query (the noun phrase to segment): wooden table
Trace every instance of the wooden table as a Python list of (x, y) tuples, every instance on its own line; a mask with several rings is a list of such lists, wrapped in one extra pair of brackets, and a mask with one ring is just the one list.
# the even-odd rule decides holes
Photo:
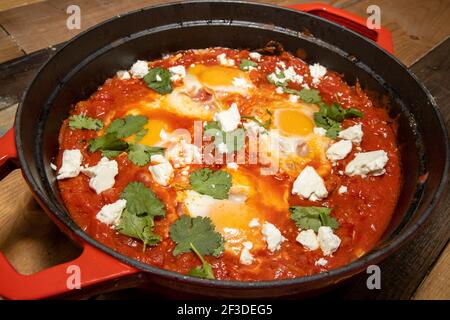
[[(369, 0), (326, 0), (325, 2), (363, 16), (369, 4), (377, 4), (381, 9), (382, 24), (393, 33), (395, 55), (423, 81), (435, 97), (445, 118), (446, 124), (450, 129), (450, 2), (446, 0)], [(71, 38), (81, 30), (68, 31), (65, 25), (67, 17), (66, 7), (75, 2), (71, 0), (5, 0), (0, 5), (0, 74), (0, 134), (12, 126), (18, 100), (33, 73), (54, 51), (52, 47)], [(419, 299), (450, 299), (450, 249), (448, 245), (450, 220), (450, 194), (448, 189), (431, 218), (418, 237), (380, 265), (382, 272), (382, 290), (369, 291), (365, 287), (366, 275), (358, 276), (343, 286), (327, 294), (328, 298)], [(79, 254), (79, 250), (62, 234), (42, 211), (34, 200), (18, 169), (0, 183), (0, 250), (5, 253), (17, 270), (24, 274), (30, 274), (59, 263), (71, 260)], [(159, 2), (152, 0), (76, 0), (82, 11), (82, 30), (112, 16)], [(134, 289), (93, 297), (97, 299), (120, 298), (142, 298), (142, 293)], [(282, 5), (307, 2), (308, 1), (264, 1)]]

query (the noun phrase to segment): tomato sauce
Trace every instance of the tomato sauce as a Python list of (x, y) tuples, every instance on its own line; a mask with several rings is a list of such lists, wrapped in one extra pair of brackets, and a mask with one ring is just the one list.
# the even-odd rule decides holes
[[(345, 108), (355, 107), (365, 113), (363, 118), (343, 120), (343, 129), (361, 122), (365, 133), (360, 148), (354, 148), (349, 156), (332, 168), (325, 181), (329, 196), (322, 201), (312, 202), (289, 193), (294, 179), (284, 174), (269, 176), (259, 176), (259, 167), (250, 165), (241, 166), (261, 179), (266, 184), (272, 186), (274, 193), (282, 193), (288, 190), (288, 205), (317, 206), (326, 206), (334, 209), (332, 213), (341, 226), (334, 232), (342, 239), (339, 249), (329, 258), (326, 266), (318, 266), (315, 262), (323, 256), (320, 250), (308, 251), (296, 241), (298, 229), (285, 207), (268, 212), (266, 204), (272, 198), (260, 193), (259, 207), (266, 212), (266, 220), (277, 226), (287, 240), (282, 245), (280, 250), (273, 253), (267, 250), (260, 250), (254, 253), (255, 261), (250, 265), (240, 265), (239, 256), (226, 252), (220, 258), (204, 257), (213, 267), (216, 279), (241, 280), (246, 281), (294, 278), (318, 273), (345, 265), (367, 253), (376, 245), (386, 228), (395, 209), (402, 182), (401, 163), (396, 136), (396, 122), (390, 119), (386, 110), (372, 101), (358, 85), (351, 87), (337, 73), (329, 72), (317, 87), (325, 103), (338, 102)], [(198, 259), (192, 252), (173, 257), (174, 244), (169, 235), (169, 226), (179, 218), (176, 188), (163, 187), (154, 182), (146, 166), (138, 167), (128, 160), (126, 153), (116, 157), (119, 169), (114, 187), (98, 195), (89, 187), (89, 178), (82, 174), (74, 178), (59, 181), (59, 188), (65, 204), (74, 221), (94, 239), (125, 255), (151, 265), (185, 274), (192, 268), (199, 265)], [(153, 191), (166, 205), (167, 213), (165, 218), (156, 218), (154, 231), (161, 236), (161, 242), (156, 246), (143, 250), (141, 241), (122, 235), (96, 219), (96, 215), (104, 205), (116, 201), (127, 184), (134, 181), (142, 182)], [(123, 117), (130, 105), (154, 94), (141, 79), (120, 80), (116, 77), (107, 81), (88, 100), (77, 103), (71, 114), (84, 114), (102, 120), (106, 127), (113, 119)], [(101, 152), (89, 153), (87, 141), (99, 134), (92, 130), (70, 130), (67, 119), (61, 127), (59, 139), (59, 153), (55, 163), (60, 168), (64, 149), (80, 149), (84, 159), (83, 165), (94, 166), (101, 158)], [(389, 159), (382, 176), (364, 178), (342, 174), (346, 165), (358, 150), (366, 151), (383, 150), (387, 152)], [(216, 49), (200, 54), (190, 50), (177, 57), (151, 62), (152, 66), (168, 67), (181, 64), (187, 67), (194, 63), (217, 64), (216, 55), (222, 52), (237, 59), (248, 56), (248, 52), (228, 49)], [(266, 57), (260, 64), (261, 69), (250, 73), (251, 80), (257, 86), (274, 86), (266, 81), (266, 75), (274, 70), (276, 62), (281, 61), (294, 65), (297, 72), (305, 76), (305, 82), (313, 85), (305, 62), (284, 52), (283, 55)], [(149, 116), (169, 118), (175, 128), (184, 128), (193, 132), (192, 121), (173, 115), (162, 113), (149, 110)], [(264, 110), (253, 110), (251, 102), (238, 95), (233, 95), (228, 99), (239, 102), (241, 114), (264, 115)], [(188, 176), (176, 174), (174, 184), (187, 185)], [(339, 194), (337, 188), (340, 184), (348, 187), (347, 193)], [(208, 95), (200, 95), (198, 99), (208, 99)], [(191, 171), (204, 165), (191, 166)]]

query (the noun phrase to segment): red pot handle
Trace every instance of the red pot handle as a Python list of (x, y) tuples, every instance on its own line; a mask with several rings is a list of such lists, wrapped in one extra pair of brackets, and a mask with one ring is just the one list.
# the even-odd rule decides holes
[(380, 29), (369, 29), (366, 24), (366, 19), (365, 19), (347, 11), (322, 3), (311, 3), (307, 4), (298, 4), (287, 6), (289, 8), (305, 12), (316, 15), (344, 26), (377, 43), (381, 47), (390, 53), (393, 53), (393, 46), (392, 35), (390, 31), (382, 26)]
[[(110, 280), (116, 279), (139, 272), (140, 271), (121, 262), (109, 255), (97, 249), (83, 241), (81, 244), (83, 250), (80, 256), (74, 260), (41, 271), (31, 275), (23, 275), (18, 273), (8, 261), (4, 255), (0, 252), (0, 296), (7, 299), (42, 299), (67, 293), (73, 290), (81, 289)], [(4, 174), (2, 178), (13, 169), (18, 167), (17, 155), (14, 137), (14, 128), (13, 128), (0, 138), (0, 171)], [(13, 162), (15, 166), (8, 165)]]

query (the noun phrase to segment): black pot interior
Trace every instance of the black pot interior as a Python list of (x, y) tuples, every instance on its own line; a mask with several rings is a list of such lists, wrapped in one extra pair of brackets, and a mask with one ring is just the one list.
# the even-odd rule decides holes
[[(60, 126), (75, 103), (88, 97), (109, 77), (113, 76), (118, 69), (128, 69), (136, 59), (155, 59), (166, 53), (184, 49), (218, 46), (234, 48), (262, 48), (270, 39), (282, 43), (285, 49), (292, 52), (302, 48), (306, 53), (308, 62), (319, 62), (328, 68), (344, 74), (347, 82), (353, 85), (358, 79), (364, 88), (390, 98), (389, 109), (393, 117), (398, 117), (399, 127), (398, 139), (401, 151), (405, 181), (395, 214), (389, 227), (375, 252), (377, 258), (383, 256), (394, 243), (408, 237), (413, 229), (428, 215), (427, 209), (435, 199), (446, 167), (446, 135), (432, 99), (405, 67), (374, 44), (341, 27), (310, 15), (267, 5), (233, 2), (187, 2), (177, 4), (165, 5), (135, 12), (109, 21), (79, 36), (59, 51), (37, 75), (24, 98), (17, 116), (17, 141), (23, 169), (34, 191), (61, 221), (83, 238), (92, 241), (73, 222), (62, 204), (50, 163), (55, 156), (58, 148), (57, 136)], [(342, 269), (341, 277), (359, 270), (374, 257), (363, 258), (351, 266)], [(156, 269), (124, 257), (116, 253), (115, 256), (144, 270), (159, 273)], [(297, 286), (297, 291), (308, 290), (306, 279), (289, 281), (289, 287)], [(333, 276), (332, 272), (311, 279), (327, 284)], [(418, 183), (418, 178), (428, 172), (428, 179), (425, 184)], [(337, 281), (337, 271), (333, 281)], [(309, 31), (313, 36), (302, 32)]]

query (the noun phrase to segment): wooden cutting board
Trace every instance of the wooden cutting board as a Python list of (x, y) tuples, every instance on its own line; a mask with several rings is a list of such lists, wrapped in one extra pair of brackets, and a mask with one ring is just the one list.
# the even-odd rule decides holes
[[(433, 93), (445, 118), (447, 127), (450, 127), (450, 41), (447, 37), (450, 33), (450, 6), (447, 0), (413, 1), (399, 0), (395, 1), (381, 0), (368, 1), (362, 0), (331, 0), (324, 1), (364, 16), (368, 4), (378, 4), (381, 9), (383, 25), (393, 32), (395, 55), (413, 70)], [(65, 9), (71, 0), (7, 0), (0, 5), (0, 62), (15, 58), (20, 60), (0, 64), (0, 134), (12, 126), (18, 99), (35, 70), (55, 51), (51, 49), (38, 50), (55, 45), (75, 35), (79, 31), (68, 31), (64, 28), (66, 16)], [(450, 194), (448, 189), (429, 222), (418, 237), (406, 246), (397, 254), (380, 265), (382, 270), (382, 290), (368, 291), (365, 285), (366, 275), (358, 276), (344, 286), (328, 294), (328, 297), (351, 298), (450, 299), (450, 280), (448, 271), (450, 266), (449, 228), (450, 222)], [(37, 205), (19, 171), (15, 171), (0, 183), (0, 249), (21, 273), (30, 274), (59, 263), (74, 259), (81, 252), (55, 226)], [(84, 29), (116, 14), (159, 2), (152, 0), (122, 1), (78, 0), (82, 10)], [(97, 299), (120, 298), (143, 298), (142, 293), (136, 289), (92, 297)], [(302, 3), (307, 1), (264, 1), (280, 4)], [(32, 32), (27, 28), (31, 23), (34, 27)]]

